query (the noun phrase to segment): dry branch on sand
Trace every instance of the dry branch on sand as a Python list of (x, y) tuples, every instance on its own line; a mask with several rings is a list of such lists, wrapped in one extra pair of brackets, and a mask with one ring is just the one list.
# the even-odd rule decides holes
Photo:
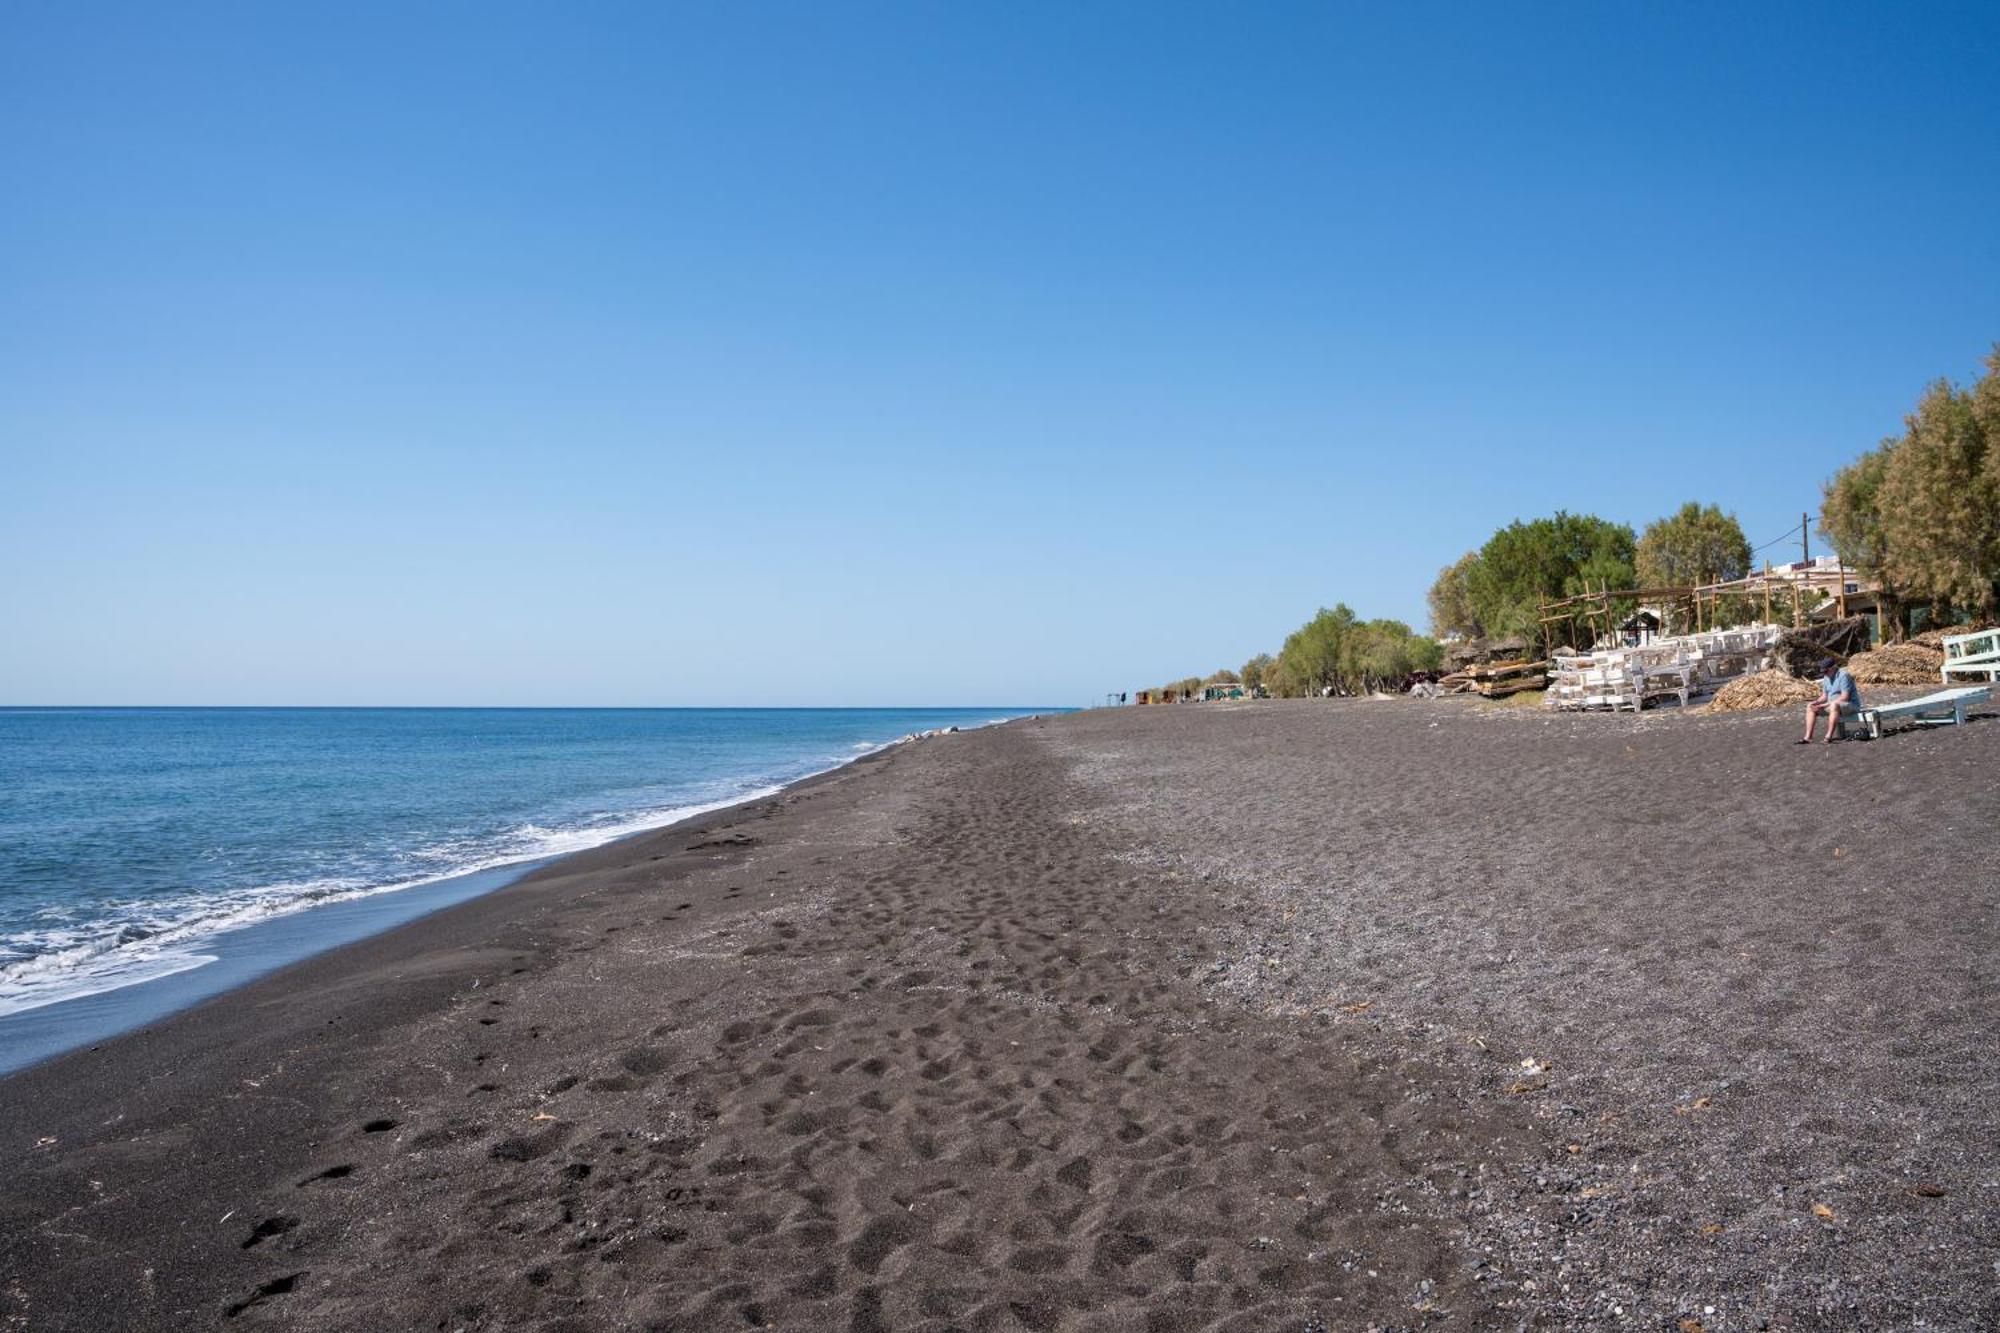
[(1862, 684), (1908, 685), (1935, 684), (1940, 681), (1944, 657), (1942, 651), (1911, 642), (1888, 644), (1870, 651), (1856, 654), (1848, 660), (1847, 667), (1856, 682)]
[(1776, 662), (1798, 677), (1815, 676), (1822, 661), (1831, 656), (1842, 661), (1867, 649), (1871, 640), (1868, 622), (1862, 617), (1856, 616), (1784, 632), (1775, 651)]
[(1544, 660), (1521, 660), (1492, 663), (1460, 669), (1439, 679), (1438, 684), (1447, 693), (1475, 692), (1489, 698), (1503, 697), (1527, 691), (1540, 691), (1547, 687), (1546, 669), (1549, 664)]
[(1977, 624), (1964, 624), (1927, 630), (1911, 636), (1908, 642), (1943, 652), (1943, 638), (1981, 632), (1996, 626)]
[(1780, 669), (1769, 669), (1732, 681), (1722, 687), (1706, 707), (1707, 712), (1743, 711), (1784, 706), (1810, 701), (1820, 696), (1821, 690), (1811, 682), (1794, 677)]

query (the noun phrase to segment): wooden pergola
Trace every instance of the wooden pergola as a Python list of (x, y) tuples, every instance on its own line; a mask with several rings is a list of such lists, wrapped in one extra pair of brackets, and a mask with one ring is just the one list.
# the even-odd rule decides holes
[(1619, 612), (1613, 601), (1653, 602), (1685, 609), (1696, 633), (1715, 628), (1724, 598), (1762, 597), (1764, 623), (1771, 623), (1774, 591), (1792, 593), (1791, 610), (1795, 628), (1802, 624), (1806, 599), (1815, 592), (1834, 599), (1838, 615), (1845, 617), (1848, 573), (1840, 561), (1830, 566), (1804, 562), (1794, 566), (1768, 567), (1739, 579), (1696, 585), (1612, 590), (1604, 580), (1597, 589), (1540, 604), (1539, 624), (1546, 657), (1554, 655), (1556, 626), (1582, 621), (1596, 635), (1601, 619), (1604, 639), (1616, 635)]

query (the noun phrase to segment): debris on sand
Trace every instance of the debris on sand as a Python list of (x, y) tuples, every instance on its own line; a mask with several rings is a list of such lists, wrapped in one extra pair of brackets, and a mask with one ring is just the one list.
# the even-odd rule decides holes
[(905, 744), (916, 741), (927, 740), (950, 735), (958, 734), (960, 730), (959, 726), (954, 725), (946, 727), (930, 729), (906, 734), (898, 739), (894, 744)]
[(1982, 632), (1997, 627), (1990, 624), (1969, 623), (1965, 624), (1931, 629), (1911, 636), (1908, 642), (1943, 652), (1943, 638)]
[(1774, 653), (1775, 664), (1785, 667), (1791, 674), (1801, 677), (1816, 677), (1821, 662), (1829, 655), (1843, 661), (1869, 648), (1870, 639), (1869, 623), (1864, 617), (1856, 616), (1784, 632)]
[(1822, 691), (1811, 682), (1799, 679), (1778, 668), (1771, 668), (1730, 682), (1721, 688), (1705, 708), (1706, 712), (1744, 711), (1784, 706), (1810, 701), (1819, 697)]
[(1496, 662), (1502, 662), (1525, 657), (1530, 647), (1528, 640), (1522, 636), (1508, 636), (1491, 639), (1476, 637), (1459, 641), (1446, 648), (1446, 663), (1456, 672), (1470, 666)]
[(1546, 669), (1550, 663), (1543, 659), (1528, 660), (1524, 659), (1491, 663), (1463, 668), (1440, 678), (1437, 683), (1445, 693), (1475, 692), (1489, 698), (1503, 697), (1526, 691), (1540, 691), (1547, 687)]
[(1898, 644), (1890, 644), (1855, 655), (1848, 660), (1847, 668), (1857, 683), (1899, 685), (1938, 684), (1945, 655), (1940, 651), (1912, 641)]

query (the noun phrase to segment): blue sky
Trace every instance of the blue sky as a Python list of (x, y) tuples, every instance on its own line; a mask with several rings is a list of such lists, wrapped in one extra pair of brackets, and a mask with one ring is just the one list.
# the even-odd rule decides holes
[(0, 456), (0, 702), (596, 704), (1067, 703), (1245, 659), (1330, 602), (1420, 622), (1434, 571), (1507, 521), (1567, 507), (1641, 524), (1694, 497), (1737, 512), (1754, 543), (1794, 526), (1829, 473), (1891, 431), (1931, 377), (1969, 378), (2000, 330), (2000, 6), (506, 5), (9, 6), (0, 18)]

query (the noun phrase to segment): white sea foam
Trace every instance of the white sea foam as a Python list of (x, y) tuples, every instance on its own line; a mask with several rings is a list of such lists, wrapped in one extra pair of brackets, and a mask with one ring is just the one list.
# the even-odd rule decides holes
[[(44, 911), (45, 927), (0, 938), (0, 1016), (154, 980), (214, 963), (219, 955), (203, 946), (225, 932), (322, 906), (398, 892), (469, 874), (572, 853), (743, 802), (766, 798), (784, 789), (776, 783), (709, 802), (641, 811), (602, 823), (563, 828), (524, 823), (495, 837), (449, 839), (410, 852), (408, 857), (433, 869), (385, 882), (337, 876), (194, 894), (183, 898), (107, 905), (87, 923), (63, 920), (65, 909)], [(827, 772), (900, 742), (855, 742), (852, 753), (817, 772)], [(996, 725), (1013, 718), (997, 717), (967, 728)]]
[(168, 948), (149, 953), (134, 951), (106, 951), (95, 955), (87, 944), (73, 949), (40, 956), (0, 968), (0, 1016), (57, 1002), (98, 994), (192, 970), (216, 961), (216, 955)]
[(580, 851), (745, 801), (765, 798), (783, 789), (776, 785), (746, 791), (723, 800), (640, 812), (612, 822), (573, 828), (548, 828), (525, 823), (490, 841), (455, 840), (413, 852), (413, 858), (437, 865), (436, 872), (381, 883), (340, 876), (200, 894), (177, 900), (108, 905), (103, 916), (89, 926), (56, 926), (13, 935), (0, 943), (0, 954), (28, 955), (0, 964), (0, 1016), (129, 986), (200, 967), (217, 959), (199, 946), (218, 934), (321, 906), (401, 891), (468, 874)]

